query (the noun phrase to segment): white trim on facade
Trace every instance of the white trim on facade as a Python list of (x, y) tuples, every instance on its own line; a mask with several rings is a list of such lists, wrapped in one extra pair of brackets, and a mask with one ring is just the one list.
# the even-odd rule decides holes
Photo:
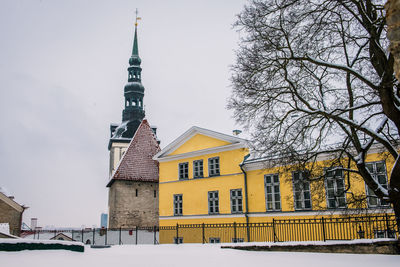
[(176, 160), (183, 159), (200, 156), (208, 154), (216, 153), (237, 149), (244, 148), (248, 147), (243, 143), (236, 143), (234, 144), (233, 144), (222, 146), (204, 149), (202, 150), (194, 151), (176, 155), (172, 155), (163, 157), (157, 157), (157, 155), (152, 158), (160, 162), (166, 162)]
[[(221, 140), (226, 141), (232, 144), (232, 145), (241, 144), (240, 148), (241, 147), (247, 147), (247, 140), (233, 136), (225, 134), (202, 128), (194, 126), (188, 130), (168, 145), (162, 150), (153, 157), (154, 160), (163, 161), (174, 160), (167, 155), (173, 152), (181, 146), (187, 141), (191, 138), (197, 134), (200, 134)], [(195, 152), (189, 152), (191, 153), (180, 154), (185, 157), (192, 156), (189, 154)], [(222, 151), (214, 151), (217, 153)], [(204, 152), (206, 150), (199, 150)], [(213, 151), (208, 153), (215, 153)], [(180, 156), (179, 154), (174, 156)], [(226, 146), (221, 146), (224, 147)], [(235, 148), (230, 148), (233, 149)]]
[(174, 216), (159, 216), (159, 219), (162, 220), (173, 220), (192, 219), (205, 219), (224, 218), (243, 218), (245, 217), (244, 213), (242, 214), (234, 214), (208, 215), (192, 215)]

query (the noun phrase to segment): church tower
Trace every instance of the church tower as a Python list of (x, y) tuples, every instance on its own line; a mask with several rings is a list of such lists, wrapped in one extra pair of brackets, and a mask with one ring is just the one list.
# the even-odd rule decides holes
[(129, 59), (128, 76), (128, 81), (124, 88), (124, 108), (122, 112), (122, 122), (119, 124), (111, 124), (110, 129), (111, 135), (108, 148), (110, 152), (110, 163), (109, 180), (106, 186), (109, 188), (108, 207), (108, 224), (110, 228), (131, 228), (137, 226), (154, 226), (158, 225), (158, 177), (159, 173), (158, 162), (152, 159), (154, 155), (160, 151), (159, 143), (156, 136), (156, 128), (151, 126), (145, 118), (145, 114), (143, 102), (144, 96), (144, 87), (141, 81), (141, 61), (139, 54), (137, 32), (137, 16), (136, 20), (132, 53)]
[[(110, 152), (110, 158), (109, 175), (110, 177), (115, 170), (122, 156), (125, 152), (138, 127), (145, 116), (144, 103), (143, 105), (144, 93), (144, 87), (141, 81), (141, 74), (142, 70), (141, 66), (141, 61), (139, 54), (137, 32), (137, 20), (141, 18), (136, 18), (133, 45), (131, 57), (129, 58), (128, 77), (128, 81), (124, 88), (124, 108), (122, 112), (122, 123), (118, 124), (110, 124), (110, 138), (108, 148)], [(153, 131), (157, 130), (153, 126)]]

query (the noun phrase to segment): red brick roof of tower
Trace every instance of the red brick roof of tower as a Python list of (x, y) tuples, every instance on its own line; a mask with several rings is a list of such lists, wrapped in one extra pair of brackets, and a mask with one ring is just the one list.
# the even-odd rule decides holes
[(116, 180), (125, 180), (151, 182), (158, 182), (159, 169), (158, 162), (152, 159), (154, 155), (160, 151), (160, 147), (152, 130), (146, 119), (143, 119), (130, 143), (117, 168), (107, 186), (108, 188)]

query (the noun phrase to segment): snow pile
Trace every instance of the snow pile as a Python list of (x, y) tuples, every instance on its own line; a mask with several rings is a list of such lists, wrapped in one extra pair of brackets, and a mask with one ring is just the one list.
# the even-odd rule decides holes
[(220, 267), (227, 266), (231, 267), (258, 266), (300, 267), (321, 266), (327, 267), (350, 266), (377, 267), (375, 266), (395, 267), (399, 267), (400, 255), (376, 255), (309, 253), (265, 252), (245, 251), (239, 250), (221, 249), (219, 244), (182, 244), (178, 245), (125, 245), (102, 249), (92, 249), (86, 245), (85, 249), (85, 253), (76, 253), (69, 251), (32, 251), (10, 252), (0, 252), (1, 266), (20, 267), (32, 266), (51, 267), (55, 266), (60, 267), (83, 266), (108, 267), (112, 266), (125, 267), (139, 266), (148, 267)]

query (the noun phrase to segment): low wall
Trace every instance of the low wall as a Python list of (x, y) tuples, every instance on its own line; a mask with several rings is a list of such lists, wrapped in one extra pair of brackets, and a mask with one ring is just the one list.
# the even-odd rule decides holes
[(11, 251), (34, 250), (67, 250), (79, 252), (84, 252), (84, 244), (77, 242), (72, 242), (64, 241), (66, 242), (58, 241), (54, 241), (54, 242), (46, 240), (45, 241), (31, 240), (30, 241), (19, 239), (0, 239), (0, 251)]
[(269, 251), (292, 252), (303, 252), (326, 253), (341, 253), (364, 254), (383, 254), (400, 255), (400, 240), (392, 240), (388, 241), (386, 240), (384, 241), (377, 241), (366, 243), (368, 242), (357, 243), (353, 242), (336, 244), (335, 243), (331, 244), (328, 243), (324, 244), (293, 244), (287, 245), (280, 243), (271, 244), (267, 245), (237, 245), (223, 246), (220, 248), (226, 248), (243, 250), (260, 251)]

